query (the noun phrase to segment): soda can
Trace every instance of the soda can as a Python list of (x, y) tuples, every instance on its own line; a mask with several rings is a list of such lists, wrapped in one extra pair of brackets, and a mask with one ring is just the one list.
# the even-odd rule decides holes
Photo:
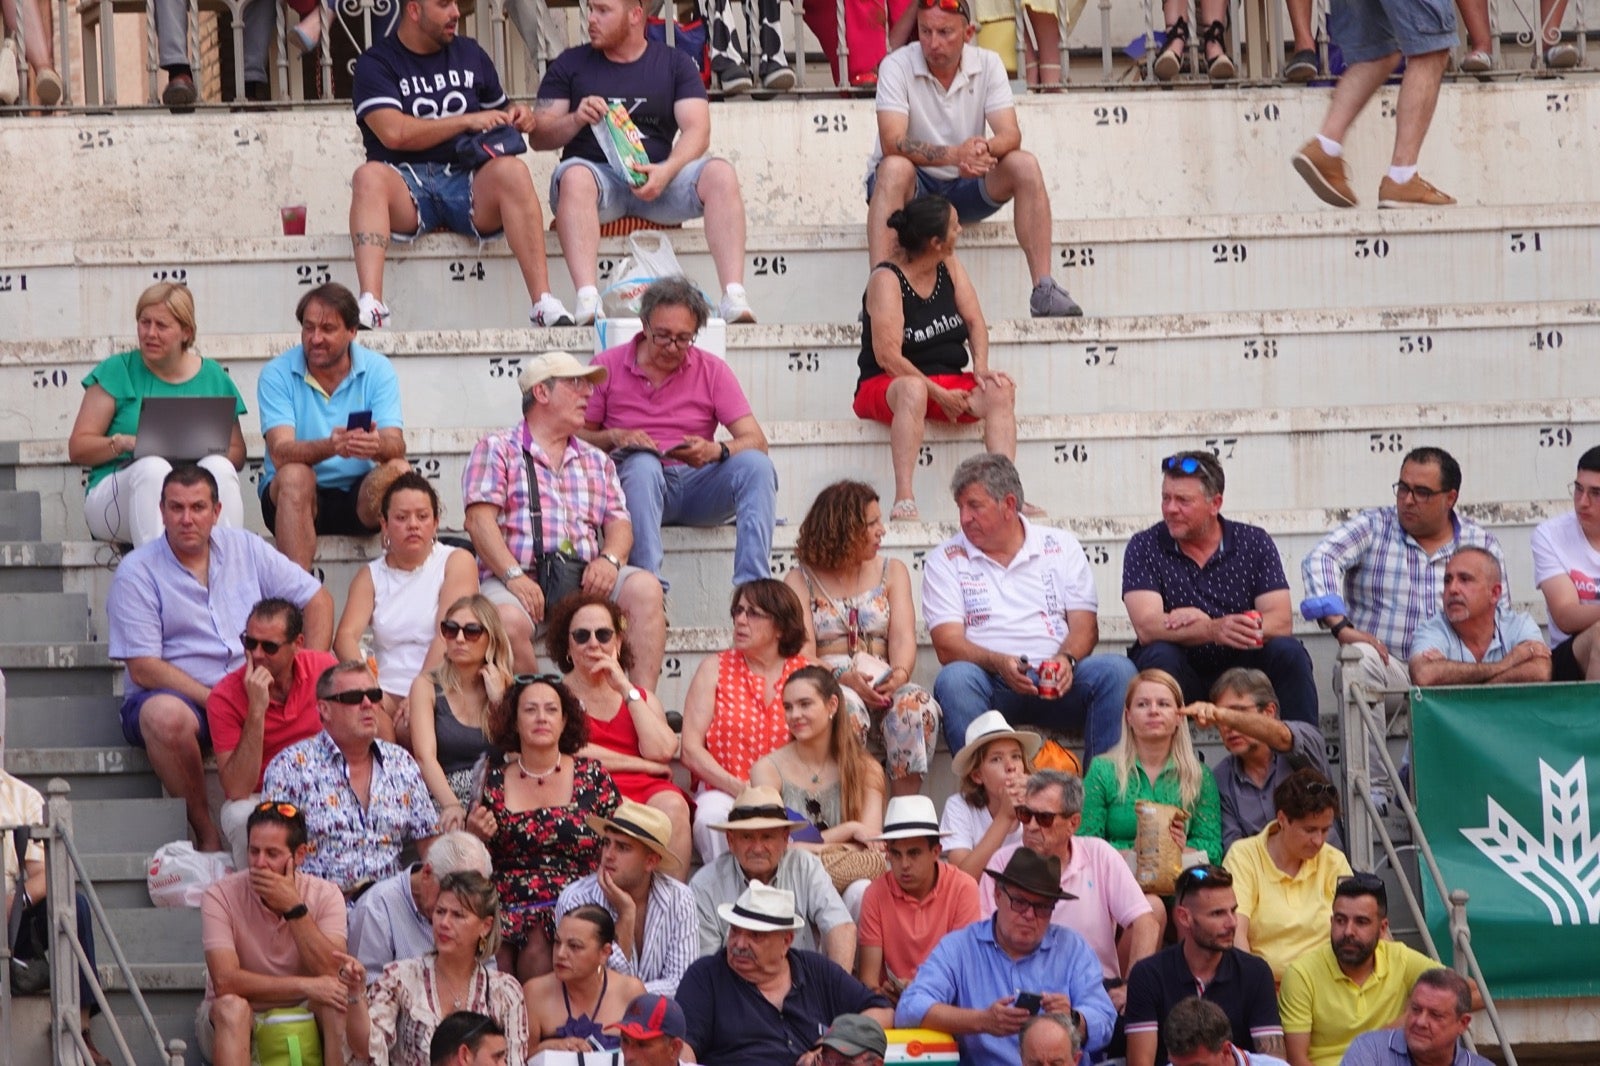
[(1249, 610), (1244, 614), (1254, 622), (1257, 631), (1256, 642), (1257, 646), (1262, 646), (1264, 643), (1264, 637), (1262, 633), (1262, 617), (1259, 611), (1255, 610)]
[(1061, 696), (1060, 685), (1063, 675), (1063, 665), (1059, 660), (1049, 659), (1039, 665), (1037, 686), (1039, 697), (1047, 699), (1055, 699)]

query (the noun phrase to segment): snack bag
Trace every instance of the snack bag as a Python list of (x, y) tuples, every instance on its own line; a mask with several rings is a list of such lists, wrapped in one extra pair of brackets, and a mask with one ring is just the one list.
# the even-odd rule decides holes
[(647, 180), (647, 176), (629, 164), (645, 165), (650, 162), (639, 132), (622, 102), (612, 102), (600, 122), (595, 123), (591, 128), (611, 166), (635, 188), (641, 187)]

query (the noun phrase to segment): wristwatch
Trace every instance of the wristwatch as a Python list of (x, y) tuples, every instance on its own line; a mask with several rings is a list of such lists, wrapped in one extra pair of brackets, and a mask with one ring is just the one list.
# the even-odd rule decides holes
[(600, 557), (614, 566), (619, 573), (622, 566), (622, 562), (615, 554), (609, 553), (602, 553)]
[(719, 462), (726, 462), (729, 458), (731, 453), (729, 446), (726, 442), (720, 442), (720, 455)]
[(286, 921), (290, 921), (305, 917), (309, 912), (308, 904), (301, 902), (282, 913), (282, 918)]
[(502, 575), (502, 583), (507, 583), (518, 578), (525, 576), (525, 570), (519, 565), (513, 564), (504, 571)]
[(1336, 639), (1343, 630), (1347, 628), (1351, 628), (1353, 623), (1346, 617), (1328, 627), (1328, 632)]
[(626, 702), (630, 703), (635, 702), (643, 701), (644, 697), (640, 689), (635, 686), (630, 686), (626, 693)]

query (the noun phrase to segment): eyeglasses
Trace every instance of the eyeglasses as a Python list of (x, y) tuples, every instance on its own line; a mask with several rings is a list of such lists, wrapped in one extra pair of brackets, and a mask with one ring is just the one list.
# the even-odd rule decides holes
[(1397, 499), (1408, 496), (1420, 503), (1427, 503), (1437, 496), (1444, 494), (1444, 490), (1438, 490), (1422, 486), (1414, 486), (1402, 481), (1397, 481), (1391, 486)]
[(329, 701), (348, 706), (357, 706), (365, 702), (369, 702), (375, 705), (381, 703), (384, 695), (382, 689), (378, 687), (354, 689), (332, 694), (325, 698)]
[(651, 330), (649, 336), (651, 343), (656, 347), (681, 349), (689, 347), (695, 339), (696, 334), (677, 334), (663, 330)]
[(1600, 503), (1600, 485), (1592, 486), (1586, 486), (1574, 480), (1569, 487), (1575, 500), (1585, 500), (1592, 504)]
[(1056, 905), (1055, 900), (1035, 901), (1022, 899), (1014, 895), (1009, 888), (1001, 887), (1000, 891), (1007, 899), (1010, 909), (1016, 914), (1025, 916), (1030, 914), (1039, 918), (1048, 918), (1052, 916)]
[(569, 631), (569, 637), (574, 644), (581, 645), (588, 644), (592, 639), (601, 644), (609, 644), (615, 636), (615, 629), (607, 627), (592, 629), (585, 628), (575, 628)]
[(1196, 476), (1204, 469), (1204, 465), (1197, 457), (1173, 455), (1163, 459), (1160, 464), (1161, 470), (1164, 474), (1180, 474), (1186, 476)]
[(736, 620), (742, 617), (746, 617), (753, 621), (769, 619), (773, 616), (750, 605), (742, 603), (733, 607), (730, 613), (731, 617)]
[(1021, 824), (1028, 825), (1036, 820), (1041, 828), (1047, 829), (1052, 827), (1058, 817), (1066, 817), (1064, 812), (1034, 810), (1026, 805), (1017, 805), (1014, 809), (1015, 815)]
[(1233, 875), (1224, 867), (1213, 865), (1198, 865), (1182, 871), (1176, 881), (1174, 895), (1175, 901), (1180, 902), (1190, 893), (1200, 888), (1225, 888), (1233, 886)]
[(463, 634), (470, 640), (476, 640), (482, 637), (486, 632), (486, 628), (478, 622), (460, 623), (451, 620), (447, 620), (440, 623), (439, 628), (442, 635), (447, 639), (454, 639)]
[(830, 827), (823, 817), (823, 813), (820, 801), (815, 798), (807, 798), (805, 805), (806, 813), (809, 821), (820, 831), (827, 831)]
[(262, 650), (268, 655), (276, 655), (286, 642), (260, 640), (241, 633), (241, 643), (246, 651)]
[(965, 0), (919, 0), (920, 8), (925, 9), (936, 9), (957, 13), (970, 22), (971, 15)]
[(283, 817), (292, 819), (300, 815), (299, 809), (293, 804), (281, 801), (269, 801), (261, 802), (255, 809), (257, 813), (274, 812)]

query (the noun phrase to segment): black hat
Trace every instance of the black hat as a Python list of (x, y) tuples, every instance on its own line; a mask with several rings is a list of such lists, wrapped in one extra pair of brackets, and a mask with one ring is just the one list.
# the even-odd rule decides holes
[(995, 880), (1043, 897), (1058, 900), (1073, 900), (1079, 897), (1060, 888), (1061, 865), (1059, 858), (1052, 856), (1046, 857), (1026, 847), (1019, 847), (1011, 856), (1002, 872), (991, 869), (984, 871)]

